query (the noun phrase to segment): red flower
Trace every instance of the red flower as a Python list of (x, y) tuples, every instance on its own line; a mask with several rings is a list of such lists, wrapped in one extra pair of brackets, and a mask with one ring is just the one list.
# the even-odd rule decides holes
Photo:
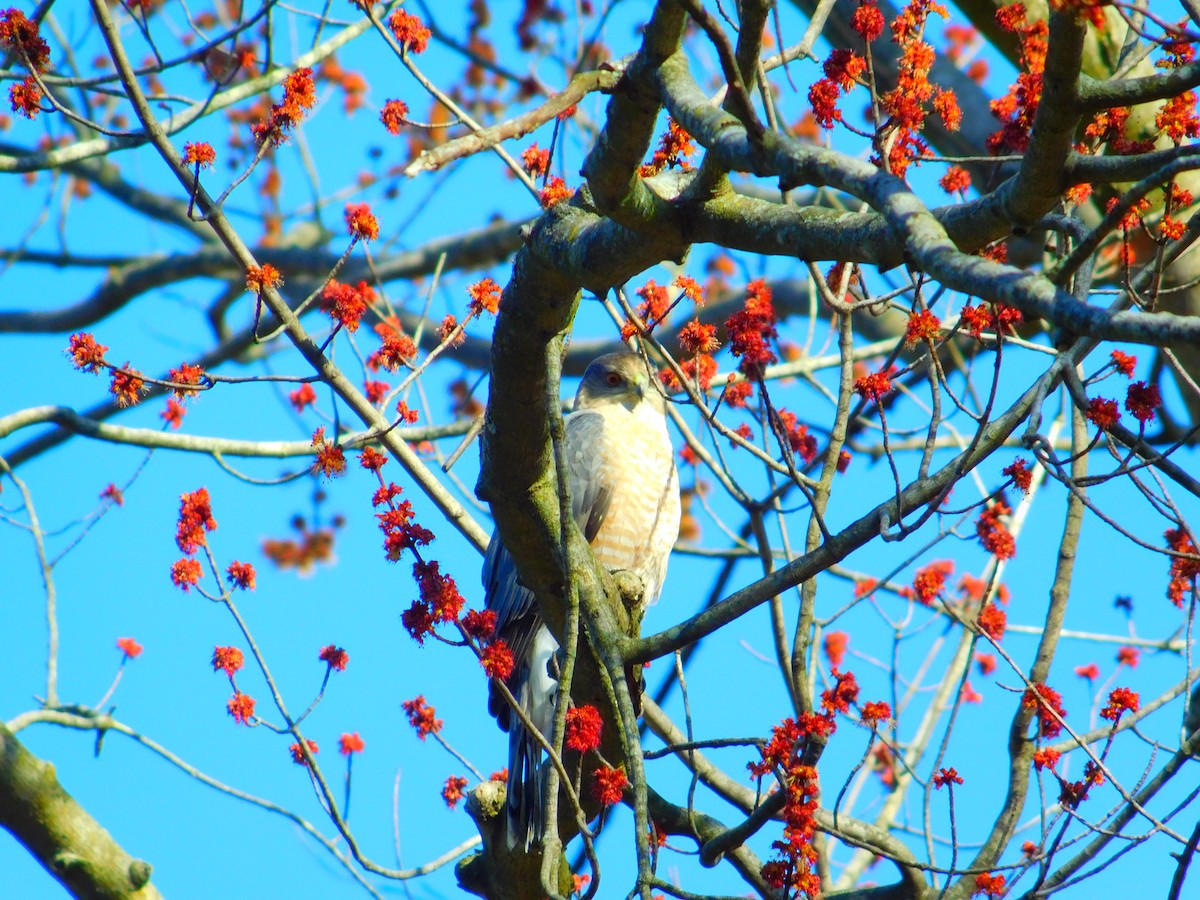
[(481, 315), (483, 310), (496, 315), (501, 298), (501, 288), (491, 277), (483, 279), (468, 286), (467, 292), (471, 299), (469, 306), (470, 311), (476, 315)]
[(963, 784), (964, 780), (957, 772), (954, 768), (941, 768), (933, 777), (933, 783), (936, 789), (940, 789), (943, 785)]
[(0, 48), (15, 55), (31, 69), (41, 72), (49, 68), (49, 44), (40, 36), (38, 23), (29, 19), (23, 12), (14, 8), (9, 8), (0, 13)]
[(1062, 725), (1059, 720), (1066, 717), (1066, 711), (1062, 706), (1060, 693), (1043, 683), (1034, 683), (1024, 691), (1021, 703), (1023, 707), (1036, 710), (1039, 722), (1039, 736), (1053, 739), (1061, 733)]
[(118, 506), (124, 506), (123, 492), (111, 483), (98, 495), (102, 499), (109, 499)]
[(191, 165), (197, 168), (211, 168), (215, 162), (216, 156), (215, 151), (209, 142), (190, 142), (185, 145), (183, 160), (185, 165)]
[(121, 650), (127, 658), (132, 659), (137, 657), (143, 652), (143, 647), (132, 638), (128, 637), (118, 638), (116, 644), (117, 648)]
[(270, 264), (265, 264), (261, 266), (249, 266), (246, 272), (246, 280), (247, 290), (253, 293), (261, 294), (266, 288), (275, 288), (282, 284), (282, 279), (278, 270)]
[(256, 701), (247, 695), (238, 691), (227, 703), (227, 710), (237, 724), (248, 724), (249, 719), (253, 717)]
[(171, 569), (171, 576), (172, 582), (186, 593), (190, 590), (190, 586), (197, 584), (202, 574), (202, 568), (199, 561), (191, 558), (183, 558), (173, 563)]
[(244, 657), (242, 651), (234, 646), (224, 647), (218, 646), (214, 648), (211, 662), (214, 671), (223, 670), (228, 676), (232, 676), (244, 666)]
[(1156, 417), (1156, 410), (1162, 406), (1162, 396), (1158, 387), (1139, 380), (1129, 385), (1125, 402), (1125, 408), (1143, 425)]
[(343, 733), (339, 739), (339, 752), (343, 755), (349, 756), (354, 753), (359, 753), (363, 752), (365, 745), (364, 740), (360, 737), (358, 732), (351, 733)]
[(322, 293), (322, 309), (336, 322), (352, 333), (357, 331), (362, 318), (367, 312), (369, 300), (374, 299), (374, 291), (363, 281), (357, 287), (342, 283), (334, 279), (325, 286)]
[[(293, 743), (288, 747), (294, 763), (301, 765), (307, 765), (307, 761), (299, 743)], [(305, 741), (309, 754), (315, 756), (319, 751), (319, 747), (315, 741), (306, 739)]]
[(440, 573), (438, 561), (427, 562), (414, 562), (413, 573), (418, 583), (421, 600), (429, 609), (435, 622), (450, 622), (457, 619), (465, 602), (452, 577)]
[(861, 398), (872, 400), (878, 403), (882, 397), (891, 390), (891, 380), (887, 372), (876, 372), (857, 378), (852, 388)]
[(289, 393), (288, 398), (297, 413), (303, 412), (306, 407), (315, 403), (317, 398), (315, 391), (311, 384), (305, 383), (295, 390)]
[[(417, 600), (406, 610), (402, 614), (401, 618), (403, 626), (418, 643), (423, 645), (425, 637), (432, 634), (435, 623), (427, 604)], [(400, 532), (392, 532), (388, 534), (389, 539)]]
[(252, 564), (235, 561), (228, 566), (226, 573), (227, 580), (233, 587), (244, 590), (254, 590), (256, 585), (256, 572)]
[(426, 703), (424, 695), (402, 702), (402, 707), (407, 714), (410, 725), (416, 729), (419, 737), (422, 741), (430, 734), (437, 734), (443, 726), (443, 720), (435, 718), (435, 709)]
[(890, 720), (892, 716), (891, 707), (887, 702), (881, 701), (869, 701), (863, 705), (860, 711), (862, 723), (867, 726), (874, 728), (880, 723)]
[(104, 345), (98, 344), (91, 333), (81, 332), (71, 336), (67, 352), (73, 359), (74, 366), (82, 371), (93, 373), (98, 373), (101, 368), (105, 366), (105, 354), (109, 348)]
[(1007, 621), (1006, 613), (994, 603), (990, 603), (980, 610), (976, 621), (980, 630), (998, 642), (1004, 637)]
[(1086, 665), (1076, 666), (1073, 672), (1078, 676), (1084, 678), (1090, 681), (1099, 678), (1100, 674), (1100, 670), (1096, 663), (1093, 662)]
[(1012, 559), (1016, 554), (1015, 540), (1001, 519), (1012, 511), (1003, 501), (998, 500), (982, 512), (976, 522), (977, 535), (983, 548), (1000, 560)]
[(141, 373), (130, 368), (128, 360), (121, 368), (113, 368), (111, 372), (111, 379), (109, 390), (120, 407), (135, 405), (140, 401), (140, 396), (146, 387)]
[(443, 798), (448, 808), (452, 810), (456, 808), (457, 804), (464, 796), (464, 790), (468, 782), (467, 778), (459, 776), (451, 776), (447, 778), (442, 791)]
[(1089, 401), (1089, 405), (1085, 417), (1102, 431), (1108, 431), (1118, 424), (1120, 416), (1116, 401), (1103, 398), (1094, 398)]
[(1131, 689), (1120, 687), (1110, 692), (1108, 699), (1108, 704), (1100, 713), (1100, 717), (1111, 721), (1115, 724), (1126, 711), (1135, 712), (1139, 709), (1139, 695)]
[(883, 13), (879, 10), (875, 3), (865, 0), (858, 7), (853, 14), (851, 21), (852, 28), (861, 35), (865, 42), (870, 43), (879, 37), (884, 30), (885, 20)]
[(950, 166), (938, 183), (946, 193), (953, 193), (957, 192), (964, 193), (971, 188), (971, 179), (968, 171), (959, 166)]
[(327, 663), (328, 668), (338, 671), (344, 671), (347, 666), (349, 658), (348, 653), (343, 649), (331, 644), (324, 647), (319, 654), (319, 659)]
[(515, 663), (512, 651), (503, 640), (497, 639), (488, 644), (481, 653), (480, 662), (488, 676), (500, 680), (506, 680), (511, 676)]
[(21, 83), (10, 85), (9, 94), (11, 109), (23, 117), (32, 120), (42, 111), (40, 104), (42, 99), (42, 93), (35, 80), (32, 76), (26, 76)]
[(941, 595), (947, 578), (954, 571), (954, 563), (948, 560), (934, 562), (918, 571), (914, 578), (913, 586), (917, 599), (926, 606), (932, 606), (934, 600)]
[(574, 189), (568, 187), (561, 177), (553, 176), (539, 194), (539, 203), (543, 208), (548, 209), (560, 202), (569, 198), (574, 195)]
[(369, 446), (364, 448), (360, 455), (360, 465), (367, 470), (377, 472), (387, 463), (388, 459), (387, 455)]
[(623, 790), (629, 784), (624, 770), (607, 767), (600, 767), (593, 773), (592, 791), (593, 797), (604, 806), (609, 806), (621, 801)]
[(712, 324), (703, 324), (697, 319), (688, 323), (680, 329), (678, 336), (679, 345), (684, 354), (691, 356), (702, 353), (707, 354), (714, 353), (720, 346), (720, 342), (716, 336), (716, 326)]
[(1005, 891), (1005, 876), (1000, 874), (993, 875), (982, 873), (975, 876), (975, 888), (972, 892), (971, 896), (983, 894), (990, 898), (1001, 897)]
[(1127, 354), (1119, 350), (1113, 350), (1110, 355), (1112, 363), (1119, 372), (1127, 377), (1132, 377), (1137, 361), (1137, 357), (1133, 355)]
[(569, 709), (566, 714), (566, 734), (565, 741), (568, 748), (581, 752), (598, 749), (600, 745), (603, 720), (598, 710), (593, 706), (588, 705)]
[(536, 178), (543, 176), (548, 172), (550, 158), (549, 149), (540, 149), (535, 142), (521, 153), (522, 167), (526, 173)]
[(187, 410), (180, 402), (173, 397), (167, 398), (166, 408), (159, 415), (171, 428), (177, 429), (181, 426), (183, 418)]
[(389, 25), (396, 39), (405, 50), (418, 54), (424, 52), (431, 36), (431, 32), (418, 17), (398, 8), (389, 19)]
[(379, 226), (367, 203), (348, 203), (345, 208), (345, 219), (349, 233), (357, 239), (371, 241), (379, 237)]
[(1140, 651), (1136, 647), (1128, 646), (1123, 646), (1119, 648), (1116, 658), (1119, 665), (1127, 665), (1131, 668), (1136, 668), (1140, 660)]
[(1032, 480), (1032, 473), (1027, 467), (1027, 462), (1024, 458), (1019, 458), (1002, 470), (1002, 474), (1011, 478), (1015, 487), (1027, 494), (1030, 488)]
[(747, 375), (760, 374), (765, 367), (776, 362), (777, 358), (768, 342), (777, 336), (776, 319), (771, 288), (764, 280), (758, 279), (747, 284), (743, 308), (727, 318), (726, 323), (730, 349), (734, 356), (740, 357), (739, 369)]
[(936, 342), (940, 336), (941, 323), (937, 316), (930, 311), (926, 309), (911, 313), (908, 319), (904, 339), (906, 344), (911, 345), (927, 342)]
[(985, 676), (989, 675), (995, 671), (997, 664), (996, 655), (984, 653), (975, 653), (975, 660), (980, 673)]
[(848, 633), (840, 631), (826, 632), (823, 639), (823, 649), (831, 667), (837, 668), (841, 665), (848, 645), (850, 641), (850, 637)]
[(399, 135), (402, 126), (406, 123), (409, 110), (407, 104), (399, 100), (393, 99), (385, 102), (381, 112), (380, 119), (387, 131), (393, 135)]
[(473, 638), (480, 641), (490, 638), (495, 631), (497, 619), (496, 613), (491, 610), (469, 610), (462, 620), (462, 625), (465, 631)]
[(1053, 770), (1061, 756), (1060, 752), (1051, 748), (1045, 748), (1035, 751), (1033, 758), (1033, 763), (1038, 770), (1048, 767)]
[(852, 672), (840, 673), (837, 669), (833, 669), (831, 673), (835, 680), (834, 687), (822, 693), (821, 707), (824, 712), (830, 715), (836, 712), (847, 712), (850, 704), (856, 702), (859, 690), (855, 676)]
[(324, 426), (321, 426), (314, 432), (311, 445), (317, 448), (316, 459), (312, 468), (313, 473), (322, 472), (328, 477), (336, 477), (344, 473), (346, 469), (346, 461), (342, 448), (336, 444), (329, 443), (324, 437)]

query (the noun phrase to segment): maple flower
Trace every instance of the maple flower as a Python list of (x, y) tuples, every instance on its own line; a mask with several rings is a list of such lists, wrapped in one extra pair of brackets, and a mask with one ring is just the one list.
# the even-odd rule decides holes
[(297, 413), (303, 412), (306, 407), (315, 403), (317, 398), (315, 391), (311, 384), (305, 383), (295, 390), (289, 393), (288, 398), (293, 407)]
[(860, 712), (862, 724), (872, 728), (877, 727), (879, 723), (886, 722), (892, 718), (891, 706), (885, 701), (870, 701), (862, 705)]
[(371, 241), (379, 237), (379, 226), (376, 218), (372, 213), (368, 203), (348, 203), (345, 208), (344, 217), (350, 234), (357, 239)]
[(311, 445), (317, 448), (316, 459), (312, 467), (314, 474), (318, 471), (322, 472), (328, 477), (336, 477), (344, 473), (346, 469), (346, 461), (342, 448), (336, 444), (329, 443), (324, 436), (324, 426), (321, 426), (314, 432)]
[(413, 574), (420, 591), (421, 602), (427, 606), (436, 622), (450, 622), (456, 620), (461, 612), (465, 600), (459, 592), (455, 580), (450, 576), (440, 573), (438, 561), (423, 562), (418, 560), (413, 567)]
[(116, 647), (123, 652), (126, 658), (131, 659), (138, 657), (143, 651), (143, 647), (132, 638), (128, 637), (118, 638), (116, 642)]
[(1116, 658), (1118, 665), (1126, 665), (1132, 668), (1136, 668), (1140, 660), (1140, 652), (1136, 647), (1128, 646), (1123, 646), (1119, 648)]
[(390, 17), (388, 23), (398, 43), (406, 50), (416, 54), (424, 53), (432, 33), (424, 24), (420, 18), (401, 9), (396, 9)]
[(891, 380), (888, 373), (881, 371), (862, 376), (855, 380), (853, 387), (854, 392), (864, 399), (874, 400), (877, 404), (891, 389)]
[(202, 574), (202, 567), (198, 560), (188, 558), (183, 558), (173, 563), (171, 569), (171, 576), (172, 582), (186, 593), (190, 590), (190, 586), (197, 584)]
[(620, 802), (623, 790), (629, 784), (624, 770), (605, 766), (599, 768), (594, 772), (591, 788), (593, 797), (605, 807)]
[(1099, 397), (1090, 399), (1085, 415), (1087, 419), (1094, 424), (1102, 431), (1109, 431), (1119, 423), (1120, 415), (1116, 401)]
[(355, 753), (360, 753), (364, 751), (365, 743), (357, 731), (353, 733), (343, 733), (339, 739), (339, 751), (342, 755), (349, 756)]
[(550, 154), (548, 149), (541, 149), (535, 143), (521, 152), (522, 167), (526, 173), (535, 178), (544, 176), (548, 171), (550, 160)]
[(1100, 674), (1100, 670), (1096, 663), (1093, 662), (1088, 664), (1074, 667), (1074, 673), (1078, 676), (1086, 679), (1092, 681), (1099, 678)]
[(49, 67), (50, 48), (46, 41), (40, 36), (38, 23), (29, 19), (23, 12), (14, 8), (9, 8), (0, 12), (0, 48), (19, 57), (30, 69), (42, 72)]
[(1126, 711), (1135, 712), (1139, 709), (1139, 695), (1128, 688), (1120, 687), (1111, 691), (1108, 698), (1108, 705), (1101, 710), (1100, 717), (1111, 721), (1115, 724)]
[(1000, 560), (1012, 559), (1016, 553), (1015, 540), (1001, 519), (1012, 511), (1002, 500), (997, 500), (986, 508), (980, 515), (976, 523), (976, 531), (983, 548)]
[(475, 315), (481, 315), (485, 310), (493, 315), (497, 313), (499, 304), (501, 300), (501, 288), (492, 278), (488, 277), (468, 286), (467, 292), (471, 299), (469, 306), (470, 311)]
[(211, 501), (207, 488), (202, 487), (192, 492), (180, 495), (180, 510), (177, 523), (176, 542), (181, 551), (189, 555), (193, 554), (202, 546), (206, 545), (206, 533), (214, 530), (218, 527), (212, 514)]
[(496, 639), (487, 645), (481, 653), (480, 662), (488, 676), (500, 680), (506, 680), (511, 676), (515, 663), (512, 651), (503, 640)]
[(329, 669), (339, 671), (343, 671), (346, 669), (349, 659), (347, 651), (332, 644), (326, 646), (319, 652), (319, 660), (326, 662)]
[(166, 408), (159, 415), (171, 428), (177, 429), (181, 426), (183, 418), (187, 411), (185, 407), (177, 400), (172, 396), (167, 399)]
[(368, 300), (374, 298), (374, 291), (363, 281), (356, 287), (332, 279), (322, 290), (322, 309), (337, 323), (351, 333), (356, 332), (368, 308)]
[(685, 354), (690, 355), (701, 353), (710, 354), (720, 348), (720, 342), (716, 336), (716, 326), (712, 324), (703, 324), (696, 318), (679, 330), (678, 339), (681, 348)]
[(185, 165), (194, 165), (197, 169), (204, 168), (211, 168), (216, 161), (216, 154), (211, 144), (204, 142), (190, 142), (185, 145), (183, 160)]
[(957, 192), (964, 193), (971, 188), (971, 180), (969, 172), (960, 166), (950, 166), (939, 182), (940, 187), (948, 194)]
[(443, 720), (435, 718), (435, 709), (426, 703), (424, 696), (420, 695), (410, 700), (403, 701), (402, 707), (407, 715), (410, 725), (416, 729), (419, 739), (424, 740), (430, 734), (437, 734), (443, 726)]
[(9, 98), (12, 111), (30, 120), (35, 119), (39, 112), (43, 111), (41, 107), (42, 93), (35, 80), (32, 76), (26, 76), (21, 83), (11, 85), (9, 89)]
[[(289, 747), (289, 751), (295, 764), (302, 765), (308, 765), (303, 751), (299, 743), (292, 743)], [(310, 755), (316, 755), (319, 751), (318, 744), (312, 740), (306, 739), (305, 742)]]
[(994, 603), (990, 603), (978, 613), (977, 623), (980, 630), (998, 642), (1003, 638), (1007, 623), (1006, 613)]
[(954, 566), (953, 562), (946, 560), (932, 562), (918, 571), (914, 578), (913, 586), (917, 599), (926, 606), (932, 606), (933, 602), (943, 591), (946, 580), (953, 572)]
[(182, 399), (198, 393), (196, 386), (201, 384), (205, 376), (204, 370), (200, 366), (184, 363), (177, 368), (170, 368), (169, 373), (169, 380), (179, 386), (171, 388), (177, 398)]
[(409, 107), (402, 101), (393, 99), (385, 102), (380, 115), (380, 120), (390, 134), (399, 135), (402, 127), (407, 121)]
[(1157, 385), (1148, 384), (1142, 380), (1129, 385), (1127, 389), (1127, 395), (1124, 406), (1142, 425), (1155, 419), (1157, 409), (1162, 406), (1162, 395)]
[(734, 356), (740, 357), (739, 370), (748, 375), (760, 374), (765, 367), (776, 362), (777, 358), (768, 342), (777, 336), (776, 319), (771, 288), (763, 279), (757, 279), (747, 284), (743, 308), (727, 318), (726, 323), (730, 349)]
[(1014, 485), (1024, 493), (1028, 493), (1031, 486), (1032, 478), (1032, 473), (1027, 467), (1027, 462), (1024, 458), (1019, 458), (1002, 470), (1002, 474), (1012, 479)]
[(1022, 697), (1021, 705), (1026, 708), (1036, 710), (1039, 724), (1038, 732), (1041, 737), (1053, 739), (1061, 733), (1062, 725), (1058, 719), (1066, 717), (1066, 711), (1062, 706), (1060, 693), (1043, 683), (1034, 683), (1027, 687)]
[(249, 719), (253, 717), (256, 701), (238, 690), (227, 703), (227, 711), (238, 724), (249, 724)]
[(823, 639), (823, 649), (832, 668), (840, 667), (850, 640), (849, 634), (842, 631), (825, 632)]
[(964, 780), (957, 772), (955, 768), (942, 768), (934, 775), (932, 780), (936, 790), (945, 785), (963, 784)]
[(1033, 760), (1034, 765), (1039, 771), (1047, 767), (1053, 770), (1061, 756), (1060, 752), (1051, 748), (1045, 748), (1034, 751)]
[(836, 668), (830, 671), (835, 680), (835, 687), (822, 692), (821, 706), (823, 711), (831, 715), (836, 712), (847, 713), (850, 704), (856, 702), (859, 690), (856, 678), (852, 672), (841, 673)]
[(851, 19), (851, 26), (862, 37), (865, 42), (869, 43), (880, 37), (884, 30), (885, 20), (883, 13), (879, 10), (874, 0), (861, 0)]
[(1004, 875), (982, 873), (975, 876), (975, 887), (970, 896), (976, 896), (982, 894), (990, 898), (1000, 897), (1004, 894), (1006, 879)]
[(995, 655), (984, 653), (975, 653), (975, 660), (981, 674), (985, 676), (989, 675), (994, 672), (997, 666), (997, 661)]
[(360, 465), (367, 470), (377, 472), (388, 462), (388, 456), (372, 447), (369, 446), (364, 448), (360, 454)]
[(282, 282), (281, 274), (275, 267), (268, 263), (261, 266), (251, 266), (247, 268), (246, 275), (247, 290), (253, 293), (261, 294), (265, 289), (278, 287)]
[(226, 577), (231, 586), (238, 589), (255, 590), (256, 572), (252, 564), (234, 561), (227, 567)]
[(566, 714), (566, 734), (565, 741), (568, 748), (581, 752), (598, 749), (600, 745), (603, 722), (602, 716), (594, 706), (587, 705), (569, 709)]
[(214, 671), (224, 671), (226, 675), (231, 677), (244, 666), (244, 655), (240, 649), (232, 646), (225, 647), (216, 646), (213, 652), (211, 662)]
[(135, 405), (140, 401), (141, 395), (145, 389), (145, 383), (140, 372), (129, 367), (129, 362), (127, 361), (121, 368), (112, 368), (109, 390), (120, 407)]
[(941, 323), (937, 316), (927, 309), (910, 313), (907, 323), (904, 340), (907, 345), (913, 345), (926, 342), (935, 342), (939, 338)]
[(552, 176), (539, 193), (539, 203), (544, 209), (548, 209), (560, 202), (569, 198), (574, 195), (574, 189), (568, 187), (563, 179), (558, 176)]
[(462, 619), (462, 626), (469, 636), (479, 641), (486, 640), (494, 634), (496, 628), (497, 616), (493, 610), (469, 610)]
[(102, 499), (109, 499), (118, 506), (124, 506), (124, 501), (123, 492), (111, 483), (98, 495)]
[(105, 354), (109, 348), (96, 342), (92, 333), (82, 332), (70, 336), (67, 352), (72, 358), (74, 367), (80, 370), (96, 374), (105, 364)]
[(456, 808), (457, 804), (464, 796), (464, 790), (468, 782), (467, 777), (457, 776), (451, 776), (447, 778), (442, 790), (442, 796), (448, 808), (452, 810)]

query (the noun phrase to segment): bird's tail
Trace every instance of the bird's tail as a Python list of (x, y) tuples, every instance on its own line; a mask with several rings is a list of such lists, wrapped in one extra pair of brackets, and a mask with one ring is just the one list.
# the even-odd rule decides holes
[(544, 781), (541, 763), (543, 754), (540, 744), (520, 723), (515, 723), (509, 734), (509, 768), (507, 786), (507, 843), (510, 848), (520, 845), (527, 851), (533, 844), (541, 842), (543, 834), (543, 805)]

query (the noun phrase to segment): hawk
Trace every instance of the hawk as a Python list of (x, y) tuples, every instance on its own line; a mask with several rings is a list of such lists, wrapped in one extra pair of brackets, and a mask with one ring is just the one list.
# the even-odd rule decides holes
[[(661, 591), (672, 546), (679, 532), (680, 502), (677, 472), (665, 418), (666, 402), (639, 355), (628, 351), (601, 355), (590, 364), (577, 391), (573, 411), (565, 419), (565, 457), (573, 517), (600, 564), (610, 571), (627, 570), (639, 576), (644, 587), (643, 604), (653, 603)], [(530, 720), (546, 737), (552, 734), (557, 694), (557, 642), (543, 622), (534, 593), (519, 582), (515, 564), (495, 533), (487, 550), (483, 571), (487, 608), (497, 613), (497, 636), (511, 648), (516, 664), (506, 685)], [(542, 748), (494, 688), (489, 698), (489, 711), (509, 736), (507, 796), (507, 838), (509, 847), (521, 842), (526, 849), (542, 838)]]

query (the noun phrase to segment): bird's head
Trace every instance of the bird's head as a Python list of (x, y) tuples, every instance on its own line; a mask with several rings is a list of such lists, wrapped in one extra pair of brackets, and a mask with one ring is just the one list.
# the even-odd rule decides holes
[(662, 414), (664, 407), (663, 398), (653, 383), (644, 361), (635, 352), (619, 351), (600, 356), (588, 366), (576, 395), (575, 410), (594, 408), (609, 404), (620, 404), (632, 413), (643, 401)]

